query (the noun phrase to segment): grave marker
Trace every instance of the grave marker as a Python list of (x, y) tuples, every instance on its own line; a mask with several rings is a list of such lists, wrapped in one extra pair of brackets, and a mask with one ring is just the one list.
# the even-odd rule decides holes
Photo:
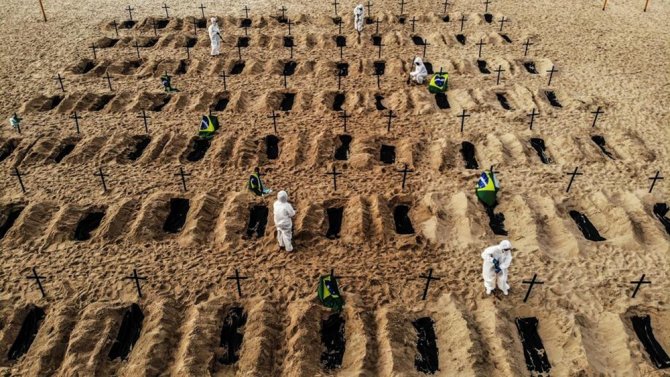
[(241, 50), (242, 48), (240, 44), (237, 45), (238, 53), (238, 61), (240, 61), (241, 63), (242, 59)]
[(70, 119), (74, 119), (76, 130), (77, 134), (80, 134), (79, 119), (81, 119), (77, 113), (76, 110), (70, 117)]
[(426, 38), (425, 40), (424, 38), (423, 43), (423, 58), (427, 57), (426, 56), (426, 49), (429, 44)]
[(397, 170), (397, 172), (403, 173), (402, 185), (402, 189), (404, 190), (406, 182), (407, 173), (411, 173), (415, 171), (411, 169), (408, 169), (408, 164), (405, 163), (404, 165), (404, 169), (402, 170)]
[(156, 20), (154, 19), (152, 19), (152, 24), (155, 35), (156, 36), (158, 36)]
[(331, 175), (333, 176), (333, 180), (334, 190), (335, 192), (337, 189), (337, 177), (338, 175), (342, 175), (344, 173), (338, 172), (336, 170), (335, 164), (334, 166), (333, 164), (333, 169), (331, 172), (327, 172), (326, 175)]
[(148, 134), (149, 133), (148, 126), (148, 119), (150, 119), (150, 117), (146, 115), (146, 111), (144, 110), (141, 111), (142, 115), (140, 116), (138, 116), (138, 118), (142, 118), (144, 121), (145, 132)]
[(291, 34), (291, 25), (295, 23), (292, 23), (290, 19), (288, 19), (286, 24), (288, 25), (288, 36), (292, 35)]
[(457, 117), (461, 118), (461, 125), (460, 132), (463, 133), (464, 127), (464, 122), (466, 117), (470, 117), (471, 115), (466, 113), (468, 112), (464, 109), (462, 111), (462, 114), (457, 116)]
[(33, 275), (31, 276), (27, 276), (26, 278), (30, 280), (30, 279), (34, 279), (37, 283), (40, 291), (42, 295), (42, 298), (45, 298), (46, 296), (45, 292), (41, 283), (41, 279), (42, 279), (46, 278), (44, 276), (40, 276), (36, 271), (35, 267), (32, 268)]
[[(643, 12), (646, 12), (648, 7), (649, 1), (650, 0), (646, 0), (645, 2), (645, 6), (644, 7)], [(46, 15), (45, 17), (45, 22), (46, 20)], [(40, 1), (41, 3), (41, 0)]]
[(569, 192), (569, 191), (574, 180), (576, 176), (583, 175), (583, 173), (578, 173), (578, 167), (576, 167), (573, 173), (566, 173), (566, 175), (570, 175), (571, 177), (570, 182), (569, 180), (569, 185), (567, 186), (566, 193)]
[(116, 21), (117, 20), (113, 20), (112, 24), (114, 27), (116, 36), (119, 37), (118, 29), (118, 25)]
[(290, 51), (290, 58), (292, 61), (293, 57), (293, 46), (292, 44), (289, 46), (288, 47)]
[(375, 34), (379, 34), (379, 24), (382, 22), (378, 19), (380, 18), (376, 18), (375, 22), (376, 26), (376, 30)]
[(381, 58), (382, 47), (385, 46), (381, 41), (377, 46), (378, 48), (378, 59), (382, 59)]
[(338, 4), (339, 4), (337, 0), (333, 0), (335, 1), (332, 3), (331, 3), (334, 7), (335, 16), (338, 17), (338, 12), (337, 8)]
[[(43, 5), (43, 4), (42, 0), (39, 0), (39, 2), (41, 10), (43, 16), (44, 22), (47, 22), (47, 19)], [(645, 12), (646, 10), (646, 5), (645, 7)]]
[(380, 78), (382, 74), (380, 73), (382, 72), (376, 71), (375, 74), (377, 77), (377, 83), (378, 89), (382, 89), (380, 87)]
[(283, 4), (281, 8), (278, 9), (282, 12), (281, 20), (285, 20), (285, 13), (287, 9)]
[(606, 9), (606, 5), (607, 7), (608, 0), (604, 0), (603, 6), (602, 10), (605, 11)]
[(368, 18), (371, 18), (371, 10), (373, 6), (373, 2), (372, 4), (370, 0), (367, 1), (367, 6)]
[(344, 132), (347, 133), (347, 119), (351, 117), (351, 115), (347, 115), (347, 114), (346, 110), (343, 110), (343, 114), (338, 117), (344, 120), (343, 121)]
[(497, 72), (497, 78), (496, 85), (498, 85), (500, 81), (501, 73), (505, 71), (506, 70), (502, 69), (502, 65), (499, 65), (498, 69), (494, 71)]
[(97, 56), (96, 52), (97, 48), (96, 49), (95, 43), (92, 43), (91, 47), (88, 48), (91, 49), (93, 53), (94, 59), (95, 60), (97, 60)]
[(272, 115), (271, 115), (266, 118), (272, 118), (274, 130), (275, 135), (277, 135), (278, 134), (277, 129), (277, 125), (276, 118), (280, 117), (280, 115), (275, 113), (274, 109), (273, 111), (272, 109)]
[[(22, 178), (22, 175), (18, 169), (18, 167), (14, 167), (14, 172), (9, 175), (16, 176), (19, 182), (21, 189), (24, 194), (26, 193), (26, 190), (23, 182), (21, 176)], [(23, 175), (25, 175), (24, 173)]]
[(506, 16), (502, 16), (500, 20), (499, 19), (500, 26), (500, 30), (498, 31), (502, 32), (503, 31), (503, 27), (505, 22), (509, 22), (509, 20), (504, 17)]
[(600, 106), (598, 106), (596, 111), (590, 113), (594, 114), (594, 119), (592, 124), (592, 128), (595, 127), (596, 123), (597, 120), (600, 114), (604, 114), (604, 112), (602, 111)]
[(126, 9), (128, 11), (129, 15), (129, 20), (132, 21), (133, 21), (132, 15), (132, 11), (135, 9), (133, 8), (129, 5), (128, 6)]
[(247, 18), (248, 20), (249, 15), (248, 17), (248, 12), (250, 9), (246, 4), (243, 9), (245, 12), (245, 18)]
[(207, 8), (201, 3), (201, 4), (198, 8), (200, 9), (202, 14), (202, 18), (205, 19), (205, 15), (204, 10), (205, 9)]
[(393, 110), (389, 110), (389, 112), (387, 116), (388, 120), (387, 127), (387, 132), (390, 132), (391, 129), (392, 119), (397, 117), (398, 116), (393, 113)]
[(412, 23), (412, 33), (416, 32), (415, 31), (415, 27), (416, 19), (414, 15), (410, 21), (411, 25)]
[(553, 78), (553, 74), (559, 70), (555, 69), (555, 66), (552, 65), (552, 68), (546, 72), (550, 73), (550, 74), (548, 82), (548, 86), (552, 85), (551, 84), (552, 78)]
[(165, 2), (164, 5), (160, 8), (163, 8), (165, 10), (166, 18), (170, 18), (169, 17), (168, 9), (170, 8)]
[(631, 298), (635, 298), (635, 297), (639, 290), (642, 284), (651, 284), (651, 281), (645, 281), (644, 279), (646, 275), (644, 274), (643, 274), (640, 279), (639, 281), (631, 281), (630, 284), (636, 284), (636, 286), (633, 293)]
[(248, 277), (240, 276), (239, 273), (238, 269), (235, 269), (235, 276), (227, 277), (227, 280), (236, 280), (237, 289), (239, 298), (242, 298), (242, 293), (240, 281), (243, 280), (248, 279)]
[(140, 285), (140, 280), (146, 280), (147, 278), (138, 275), (136, 269), (133, 269), (133, 275), (131, 276), (124, 277), (123, 280), (134, 280), (139, 297), (142, 298), (141, 286)]
[(194, 34), (197, 35), (198, 28), (197, 21), (197, 20), (194, 16), (193, 20)]
[(480, 38), (480, 42), (475, 45), (478, 45), (479, 47), (478, 57), (481, 58), (481, 54), (483, 45), (486, 45), (485, 41), (484, 43), (482, 38), (481, 40)]
[(107, 70), (106, 75), (103, 79), (106, 79), (108, 84), (109, 90), (112, 91), (113, 91), (111, 79), (112, 79)]
[(535, 116), (538, 115), (540, 115), (540, 113), (537, 113), (535, 108), (533, 108), (531, 113), (530, 113), (526, 115), (530, 117), (530, 130), (532, 130), (533, 125)]
[(488, 7), (491, 2), (490, 0), (485, 0), (484, 5), (485, 3), (485, 13), (489, 12), (488, 11)]
[(464, 22), (468, 19), (466, 19), (464, 14), (462, 14), (460, 21), (460, 30), (462, 33), (464, 26)]
[(527, 56), (529, 46), (533, 45), (535, 43), (530, 42), (530, 38), (528, 38), (526, 42), (523, 45), (525, 46), (524, 57)]
[(58, 81), (59, 84), (62, 91), (62, 92), (66, 92), (65, 91), (63, 83), (63, 79), (60, 74), (61, 73), (57, 73), (57, 76), (53, 79), (57, 81)]
[(94, 176), (98, 176), (100, 177), (103, 188), (103, 192), (107, 192), (107, 188), (106, 184), (105, 177), (108, 177), (108, 175), (104, 174), (102, 168), (100, 167), (99, 166), (98, 173), (94, 173)]
[(186, 173), (183, 171), (183, 167), (180, 166), (180, 172), (173, 175), (176, 176), (180, 176), (181, 178), (182, 185), (185, 192), (187, 191), (186, 181), (186, 177), (191, 175), (190, 173)]
[(658, 180), (662, 180), (665, 178), (660, 176), (660, 171), (657, 171), (654, 177), (651, 177), (648, 179), (652, 180), (652, 183), (649, 190), (649, 193), (652, 193), (652, 191), (655, 185)]
[(225, 68), (222, 73), (219, 76), (223, 78), (224, 91), (227, 90), (226, 78), (230, 76), (226, 75)]
[(433, 270), (434, 269), (430, 268), (428, 274), (429, 275), (420, 275), (419, 277), (423, 279), (426, 279), (426, 285), (423, 292), (422, 300), (425, 300), (426, 298), (429, 286), (432, 280), (438, 280), (442, 279), (439, 277), (435, 277), (431, 274), (433, 274)]
[(134, 47), (136, 48), (136, 52), (138, 59), (141, 59), (139, 47), (139, 45), (136, 39), (135, 42)]
[[(343, 45), (341, 45), (339, 46), (340, 50), (340, 60), (343, 60), (343, 50), (345, 46)], [(339, 90), (339, 85), (338, 88)]]
[(537, 274), (534, 274), (533, 278), (529, 281), (525, 280), (521, 280), (523, 284), (529, 284), (528, 290), (524, 298), (523, 302), (525, 303), (529, 297), (529, 296), (534, 285), (538, 284), (540, 285), (545, 283), (537, 280)]
[(443, 4), (444, 5), (444, 9), (443, 13), (445, 14), (447, 13), (447, 9), (448, 5), (450, 5), (448, 1), (449, 0), (445, 0)]

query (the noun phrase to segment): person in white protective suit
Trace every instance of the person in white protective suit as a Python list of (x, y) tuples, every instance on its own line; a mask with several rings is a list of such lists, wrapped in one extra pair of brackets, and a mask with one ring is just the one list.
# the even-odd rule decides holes
[(220, 30), (219, 28), (217, 19), (213, 16), (210, 21), (211, 21), (208, 31), (209, 37), (211, 41), (211, 56), (218, 56), (220, 53), (220, 49), (222, 38), (220, 34)]
[(294, 217), (296, 213), (293, 207), (288, 201), (288, 195), (284, 190), (277, 193), (277, 199), (273, 205), (274, 221), (277, 232), (277, 237), (280, 248), (283, 247), (289, 252), (293, 250), (292, 242), (292, 217)]
[(359, 33), (361, 33), (363, 29), (364, 23), (364, 8), (363, 4), (359, 4), (355, 7), (354, 12), (354, 22), (355, 30)]
[(502, 291), (504, 295), (508, 295), (509, 286), (507, 282), (508, 274), (508, 270), (511, 264), (512, 258), (511, 252), (512, 246), (509, 240), (504, 240), (498, 245), (490, 246), (483, 251), (481, 255), (483, 259), (483, 277), (486, 290), (486, 294), (490, 294), (496, 287)]
[(421, 58), (419, 57), (415, 57), (414, 62), (414, 70), (410, 74), (410, 79), (419, 84), (423, 84), (424, 81), (428, 74), (427, 70)]

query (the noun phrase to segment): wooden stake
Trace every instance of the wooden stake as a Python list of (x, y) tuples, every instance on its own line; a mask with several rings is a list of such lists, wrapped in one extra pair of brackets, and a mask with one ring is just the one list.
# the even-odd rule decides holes
[(644, 10), (642, 11), (646, 12), (648, 8), (649, 0), (646, 0), (645, 3)]
[(604, 0), (604, 2), (602, 10), (605, 11), (608, 1), (609, 0)]
[[(43, 4), (42, 0), (39, 0), (40, 8), (41, 6), (41, 11), (43, 15), (44, 22), (47, 22), (47, 19), (43, 5)], [(646, 10), (646, 5), (645, 8)]]

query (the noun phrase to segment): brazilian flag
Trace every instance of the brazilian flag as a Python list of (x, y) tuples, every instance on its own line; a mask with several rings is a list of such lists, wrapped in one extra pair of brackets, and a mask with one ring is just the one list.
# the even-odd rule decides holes
[(331, 275), (320, 276), (320, 279), (317, 293), (319, 299), (324, 306), (340, 311), (344, 304), (344, 300), (340, 295), (338, 286), (337, 281), (335, 277)]
[(484, 171), (481, 175), (476, 188), (476, 194), (479, 200), (489, 207), (494, 207), (496, 204), (496, 196), (499, 189), (499, 184), (493, 172), (494, 171)]
[(206, 116), (208, 115), (203, 115), (200, 125), (199, 133), (199, 137), (203, 139), (209, 139), (213, 137), (215, 132), (219, 127), (218, 118), (212, 115)]
[(446, 92), (448, 89), (448, 73), (439, 72), (432, 77), (430, 81), (428, 86), (429, 92), (434, 94)]

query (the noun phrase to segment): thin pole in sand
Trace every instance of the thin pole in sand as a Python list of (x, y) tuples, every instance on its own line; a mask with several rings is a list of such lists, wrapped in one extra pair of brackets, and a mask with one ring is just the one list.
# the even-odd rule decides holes
[(240, 298), (244, 295), (242, 293), (240, 281), (243, 280), (248, 279), (248, 277), (240, 276), (239, 273), (238, 269), (235, 269), (235, 276), (231, 276), (226, 278), (228, 280), (236, 280), (237, 289), (238, 293), (238, 295)]
[(53, 79), (59, 82), (60, 87), (62, 91), (62, 92), (66, 92), (65, 91), (63, 83), (63, 79), (60, 74), (61, 73), (57, 73), (57, 76)]
[(187, 60), (190, 60), (190, 48), (187, 43), (185, 46), (187, 54)]
[(338, 10), (337, 8), (339, 4), (340, 3), (336, 0), (334, 0), (334, 2), (330, 4), (334, 6), (334, 8), (335, 16), (338, 17)]
[(339, 46), (340, 50), (340, 60), (343, 60), (343, 49), (347, 46), (341, 45)]
[(661, 176), (660, 175), (660, 171), (657, 171), (654, 177), (651, 177), (648, 179), (652, 180), (652, 183), (650, 188), (648, 192), (651, 193), (655, 185), (658, 180), (662, 180), (665, 178)]
[[(39, 0), (39, 4), (41, 9), (41, 12), (43, 16), (44, 22), (47, 22), (47, 19), (43, 5), (43, 4), (42, 0)], [(646, 10), (646, 5), (645, 7), (645, 12)]]
[(408, 169), (408, 164), (405, 163), (404, 165), (404, 169), (402, 170), (397, 170), (397, 172), (403, 173), (402, 184), (402, 188), (404, 191), (406, 183), (407, 173), (412, 173), (415, 171), (411, 169)]
[(386, 116), (388, 119), (387, 128), (387, 132), (390, 132), (392, 123), (392, 119), (397, 117), (398, 116), (393, 113), (393, 110), (389, 110), (389, 112), (387, 116)]
[(287, 88), (287, 73), (285, 69), (282, 73), (283, 75), (284, 88)]
[(344, 120), (343, 121), (344, 132), (347, 133), (347, 119), (351, 117), (351, 115), (348, 115), (346, 111), (347, 110), (343, 110), (343, 114), (339, 116), (338, 117)]
[(168, 9), (170, 8), (165, 2), (164, 5), (160, 8), (163, 8), (165, 10), (166, 18), (169, 18), (169, 14)]
[(374, 21), (376, 25), (376, 29), (375, 34), (378, 35), (379, 33), (379, 24), (382, 22), (378, 19), (380, 18), (376, 18), (376, 20)]
[(280, 115), (275, 113), (274, 109), (272, 112), (272, 115), (266, 117), (268, 118), (272, 118), (274, 130), (275, 135), (277, 135), (277, 121), (276, 119), (281, 116)]
[(95, 45), (95, 43), (92, 43), (91, 47), (88, 48), (91, 49), (93, 53), (94, 59), (95, 60), (97, 60), (97, 56), (96, 52), (97, 48)]
[(566, 173), (566, 175), (570, 175), (571, 177), (570, 182), (569, 180), (569, 185), (567, 186), (566, 193), (569, 192), (573, 182), (576, 176), (583, 175), (583, 173), (578, 173), (578, 171), (579, 167), (576, 167), (573, 173)]
[(135, 42), (134, 47), (136, 48), (136, 52), (138, 59), (141, 59), (139, 47), (139, 45), (136, 39)]
[(292, 61), (293, 57), (293, 45), (291, 45), (293, 44), (289, 45), (289, 47), (288, 47), (290, 51), (290, 58)]
[(443, 13), (445, 14), (447, 13), (447, 9), (448, 5), (449, 5), (451, 4), (447, 1), (449, 0), (445, 0), (443, 4), (444, 5), (444, 9)]
[(530, 42), (530, 38), (528, 38), (526, 42), (523, 44), (525, 47), (524, 53), (524, 57), (527, 56), (528, 51), (529, 47), (530, 46), (534, 44), (535, 43)]
[(642, 284), (651, 284), (651, 281), (645, 281), (644, 279), (646, 275), (644, 274), (643, 274), (640, 279), (639, 281), (631, 281), (630, 284), (636, 284), (636, 286), (632, 295), (632, 298), (636, 298), (635, 297), (639, 290)]
[(485, 6), (485, 13), (489, 12), (488, 11), (488, 7), (491, 2), (490, 0), (487, 0), (484, 2)]
[(412, 23), (412, 33), (416, 32), (415, 31), (415, 24), (417, 20), (416, 19), (414, 15), (410, 21), (411, 25)]
[(553, 64), (551, 69), (546, 71), (546, 72), (550, 73), (550, 74), (548, 82), (548, 86), (552, 85), (551, 84), (552, 78), (553, 78), (553, 74), (559, 70), (555, 69), (555, 65), (554, 67)]
[(426, 279), (426, 284), (423, 292), (422, 299), (423, 300), (425, 300), (428, 292), (429, 286), (432, 280), (438, 280), (442, 279), (439, 277), (435, 277), (431, 274), (433, 274), (433, 270), (431, 267), (428, 272), (428, 275), (420, 275), (419, 277), (423, 279)]
[(502, 32), (503, 31), (503, 27), (505, 22), (509, 22), (509, 19), (506, 19), (503, 15), (499, 21), (500, 25), (500, 30), (498, 31)]
[(506, 70), (502, 69), (502, 65), (499, 65), (498, 69), (494, 71), (497, 72), (497, 78), (496, 85), (498, 85), (500, 81), (501, 73), (505, 71)]
[(155, 36), (158, 36), (157, 26), (156, 21), (155, 19), (152, 19), (152, 24)]
[(332, 175), (333, 177), (334, 192), (335, 191), (337, 191), (337, 177), (338, 175), (342, 175), (344, 173), (338, 172), (337, 173), (336, 168), (333, 164), (333, 168), (331, 172), (324, 173), (327, 175)]
[(176, 176), (180, 176), (181, 178), (182, 185), (185, 192), (187, 191), (186, 181), (186, 177), (192, 175), (189, 173), (185, 173), (183, 169), (184, 168), (180, 166), (180, 172), (173, 175)]
[(133, 275), (131, 276), (124, 277), (123, 280), (134, 280), (139, 297), (142, 298), (141, 286), (140, 285), (140, 280), (146, 280), (147, 278), (138, 275), (136, 269), (133, 269)]
[(30, 280), (30, 279), (34, 279), (37, 282), (38, 286), (43, 298), (47, 296), (46, 295), (45, 292), (41, 283), (41, 279), (43, 279), (46, 277), (38, 275), (38, 273), (36, 271), (35, 267), (32, 268), (33, 275), (31, 276), (27, 276), (26, 278)]
[(22, 174), (18, 169), (18, 167), (14, 167), (14, 172), (9, 174), (12, 176), (16, 176), (17, 178), (23, 194), (27, 193), (22, 179), (22, 175), (27, 175), (24, 173)]
[(115, 19), (114, 21), (113, 19), (112, 24), (114, 27), (116, 36), (118, 37), (119, 36), (118, 29), (118, 24)]
[(485, 45), (488, 43), (483, 42), (483, 39), (480, 39), (480, 42), (475, 45), (478, 45), (479, 47), (478, 54), (478, 58), (481, 58), (482, 49), (483, 45)]
[[(646, 12), (648, 8), (649, 0), (647, 0), (645, 1), (645, 5), (643, 11), (644, 12)], [(45, 20), (46, 22), (46, 17)]]
[(529, 284), (528, 290), (524, 298), (523, 302), (525, 303), (529, 297), (529, 296), (534, 285), (538, 284), (540, 285), (545, 283), (537, 280), (537, 274), (534, 274), (533, 278), (530, 281), (526, 280), (522, 280), (523, 285), (524, 284)]
[(83, 119), (77, 114), (76, 110), (69, 118), (74, 120), (77, 134), (80, 134), (80, 130), (79, 119)]
[(608, 0), (604, 0), (603, 6), (602, 10), (605, 11), (608, 3)]
[(111, 79), (112, 80), (111, 76), (110, 76), (108, 71), (107, 70), (105, 78), (104, 76), (103, 79), (106, 79), (108, 84), (109, 90), (112, 91), (113, 91), (112, 83)]
[(132, 21), (133, 21), (132, 15), (132, 11), (135, 9), (133, 8), (129, 5), (128, 6), (126, 9), (128, 11), (129, 15), (129, 20)]
[(143, 115), (139, 116), (138, 117), (138, 118), (142, 118), (144, 121), (145, 132), (148, 134), (149, 133), (148, 126), (148, 119), (150, 119), (150, 117), (146, 115), (146, 111), (142, 109), (141, 114)]
[(238, 51), (238, 61), (242, 62), (242, 57), (241, 50), (242, 48), (240, 44), (238, 43), (237, 47)]
[(462, 134), (464, 130), (464, 126), (465, 118), (472, 116), (471, 115), (466, 113), (468, 112), (464, 109), (462, 111), (462, 114), (457, 116), (457, 117), (461, 118), (461, 126), (460, 131)]
[(530, 130), (532, 130), (534, 122), (535, 117), (538, 115), (540, 115), (540, 113), (536, 112), (536, 110), (537, 109), (533, 108), (531, 113), (527, 114), (528, 117), (530, 117), (530, 122), (529, 126)]
[(378, 89), (382, 89), (380, 87), (380, 78), (382, 74), (380, 74), (382, 73), (377, 71), (376, 70), (375, 75), (377, 78), (377, 83)]
[(404, 5), (406, 4), (405, 0), (400, 0), (399, 5), (400, 3), (400, 12), (399, 16), (402, 16), (404, 13)]
[(591, 112), (591, 114), (594, 114), (594, 119), (592, 124), (592, 128), (595, 127), (596, 123), (597, 120), (600, 114), (604, 114), (604, 112), (602, 111), (600, 106), (598, 106), (596, 111), (595, 112)]
[(423, 58), (427, 57), (426, 56), (426, 50), (428, 45), (430, 45), (427, 40), (427, 39), (424, 38), (423, 41)]
[(109, 176), (105, 174), (104, 173), (101, 167), (99, 167), (98, 172), (93, 174), (95, 176), (96, 176), (100, 177), (102, 186), (103, 186), (103, 192), (107, 192), (107, 188), (105, 178)]
[(225, 68), (222, 73), (219, 76), (223, 78), (224, 91), (228, 89), (227, 88), (226, 78), (230, 76), (226, 75)]
[(247, 18), (248, 20), (249, 15), (248, 17), (248, 12), (250, 9), (246, 4), (243, 9), (245, 12), (245, 18)]
[(202, 14), (202, 18), (205, 19), (205, 16), (204, 9), (206, 9), (206, 5), (205, 7), (201, 2), (201, 4), (198, 8), (201, 10)]
[(460, 30), (462, 33), (464, 26), (464, 22), (467, 20), (464, 14), (463, 13), (460, 19)]
[(193, 24), (194, 30), (194, 34), (197, 35), (198, 27), (197, 23), (197, 19), (194, 17), (193, 18)]

